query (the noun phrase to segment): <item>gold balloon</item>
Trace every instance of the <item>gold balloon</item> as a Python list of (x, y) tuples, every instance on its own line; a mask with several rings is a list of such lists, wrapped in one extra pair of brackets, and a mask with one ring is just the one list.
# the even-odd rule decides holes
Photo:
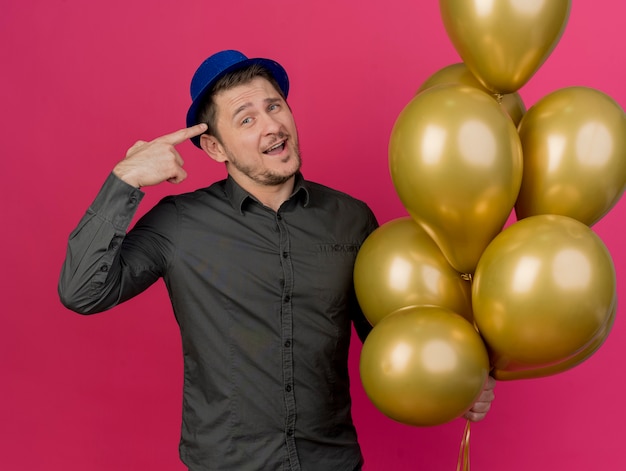
[(542, 98), (529, 110), (518, 128), (523, 150), (524, 166), (522, 183), (516, 206), (516, 214), (519, 219), (538, 214), (557, 214), (572, 217), (588, 225), (593, 225), (605, 215), (620, 199), (626, 185), (626, 114), (612, 98), (595, 89), (583, 87), (571, 87), (558, 90)]
[(356, 294), (360, 305), (368, 321), (373, 325), (394, 311), (404, 307), (418, 305), (434, 305), (447, 308), (461, 315), (473, 323), (471, 303), (471, 286), (469, 282), (462, 279), (459, 273), (451, 267), (433, 240), (409, 216), (389, 221), (378, 228), (366, 239), (357, 255), (354, 271), (354, 281)]
[(502, 228), (511, 212), (518, 194), (522, 176), (522, 157), (520, 140), (513, 122), (492, 98), (476, 88), (462, 85), (441, 85), (424, 91), (414, 97), (402, 111), (394, 124), (389, 143), (389, 160), (391, 176), (397, 193), (410, 215), (435, 241), (451, 265), (460, 273), (473, 273), (480, 256), (488, 244)]
[(459, 84), (471, 86), (479, 89), (489, 94), (498, 102), (512, 119), (517, 128), (526, 111), (526, 107), (519, 93), (516, 92), (503, 95), (495, 94), (483, 86), (473, 74), (469, 70), (465, 64), (461, 63), (456, 63), (443, 68), (436, 72), (427, 79), (417, 91), (419, 93), (434, 86), (448, 84)]
[(545, 367), (535, 368), (524, 370), (510, 371), (494, 369), (490, 373), (495, 379), (501, 380), (532, 379), (554, 375), (571, 369), (589, 359), (602, 345), (608, 336), (612, 328), (615, 319), (617, 308), (617, 302), (615, 305), (606, 323), (598, 332), (592, 341), (578, 353), (572, 357), (556, 364)]
[(440, 0), (440, 10), (446, 31), (457, 52), (470, 70), (485, 87), (493, 92), (505, 94), (515, 92), (527, 82), (548, 58), (563, 34), (569, 15), (572, 0), (495, 0), (479, 1), (457, 0)]
[(464, 414), (478, 398), (489, 375), (489, 357), (481, 338), (472, 325), (459, 315), (445, 308), (429, 306), (404, 308), (382, 319), (373, 329), (363, 345), (360, 360), (360, 375), (366, 393), (374, 405), (385, 415), (401, 423), (417, 426), (431, 426), (446, 423)]
[(558, 215), (538, 215), (516, 222), (499, 234), (486, 249), (478, 264), (473, 281), (472, 294), (475, 322), (490, 351), (496, 378), (506, 379), (507, 373), (528, 371), (528, 375), (557, 372), (577, 364), (590, 356), (608, 335), (616, 302), (616, 283), (614, 266), (610, 254), (601, 240), (589, 227), (574, 219)]

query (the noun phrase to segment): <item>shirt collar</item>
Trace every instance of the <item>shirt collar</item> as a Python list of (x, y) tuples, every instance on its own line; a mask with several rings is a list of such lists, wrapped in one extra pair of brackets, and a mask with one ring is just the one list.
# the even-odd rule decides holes
[[(234, 209), (243, 214), (245, 210), (246, 206), (249, 201), (254, 201), (259, 202), (256, 198), (245, 190), (229, 175), (225, 182), (224, 188), (226, 195)], [(310, 200), (310, 192), (308, 184), (299, 171), (295, 176), (294, 187), (293, 191), (288, 200), (296, 199), (302, 203), (303, 207), (308, 207)]]

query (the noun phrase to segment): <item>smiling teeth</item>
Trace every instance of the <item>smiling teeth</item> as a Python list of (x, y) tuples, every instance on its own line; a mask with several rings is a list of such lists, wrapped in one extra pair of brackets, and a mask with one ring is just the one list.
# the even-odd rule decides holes
[(281, 142), (271, 147), (264, 152), (269, 152), (279, 148), (280, 147), (284, 145), (284, 141)]

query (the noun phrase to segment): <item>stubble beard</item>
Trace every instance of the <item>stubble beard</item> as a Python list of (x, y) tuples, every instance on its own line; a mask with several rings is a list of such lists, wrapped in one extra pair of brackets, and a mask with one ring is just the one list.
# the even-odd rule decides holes
[(278, 186), (284, 184), (296, 174), (300, 170), (302, 162), (299, 146), (298, 144), (294, 149), (294, 154), (289, 156), (290, 160), (295, 158), (296, 162), (296, 166), (295, 170), (286, 174), (280, 174), (275, 172), (270, 169), (266, 169), (261, 172), (255, 171), (253, 166), (244, 164), (227, 148), (224, 149), (229, 159), (229, 164), (236, 168), (238, 172), (242, 173), (257, 184), (267, 186)]

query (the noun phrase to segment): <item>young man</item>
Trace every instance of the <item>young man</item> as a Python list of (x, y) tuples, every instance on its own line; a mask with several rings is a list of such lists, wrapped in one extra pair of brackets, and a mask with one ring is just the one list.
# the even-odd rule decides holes
[[(191, 85), (192, 103), (187, 116), (188, 127), (150, 142), (138, 141), (116, 166), (71, 237), (59, 284), (61, 300), (68, 308), (86, 314), (106, 310), (142, 292), (160, 277), (164, 278), (181, 332), (184, 360), (183, 426), (180, 448), (181, 460), (192, 470), (299, 470), (340, 471), (361, 469), (362, 458), (351, 416), (347, 361), (352, 322), (362, 340), (371, 329), (356, 302), (352, 279), (354, 260), (363, 241), (378, 226), (372, 211), (363, 203), (337, 191), (303, 179), (296, 126), (286, 99), (290, 84), (282, 66), (268, 59), (248, 59), (238, 51), (222, 51), (208, 58), (195, 73)], [(143, 194), (139, 188), (165, 182), (181, 182), (186, 176), (182, 160), (174, 146), (188, 139), (227, 168), (228, 178), (189, 194), (167, 197), (155, 206), (127, 234), (127, 229)], [(491, 386), (473, 409), (481, 419), (492, 399)]]

